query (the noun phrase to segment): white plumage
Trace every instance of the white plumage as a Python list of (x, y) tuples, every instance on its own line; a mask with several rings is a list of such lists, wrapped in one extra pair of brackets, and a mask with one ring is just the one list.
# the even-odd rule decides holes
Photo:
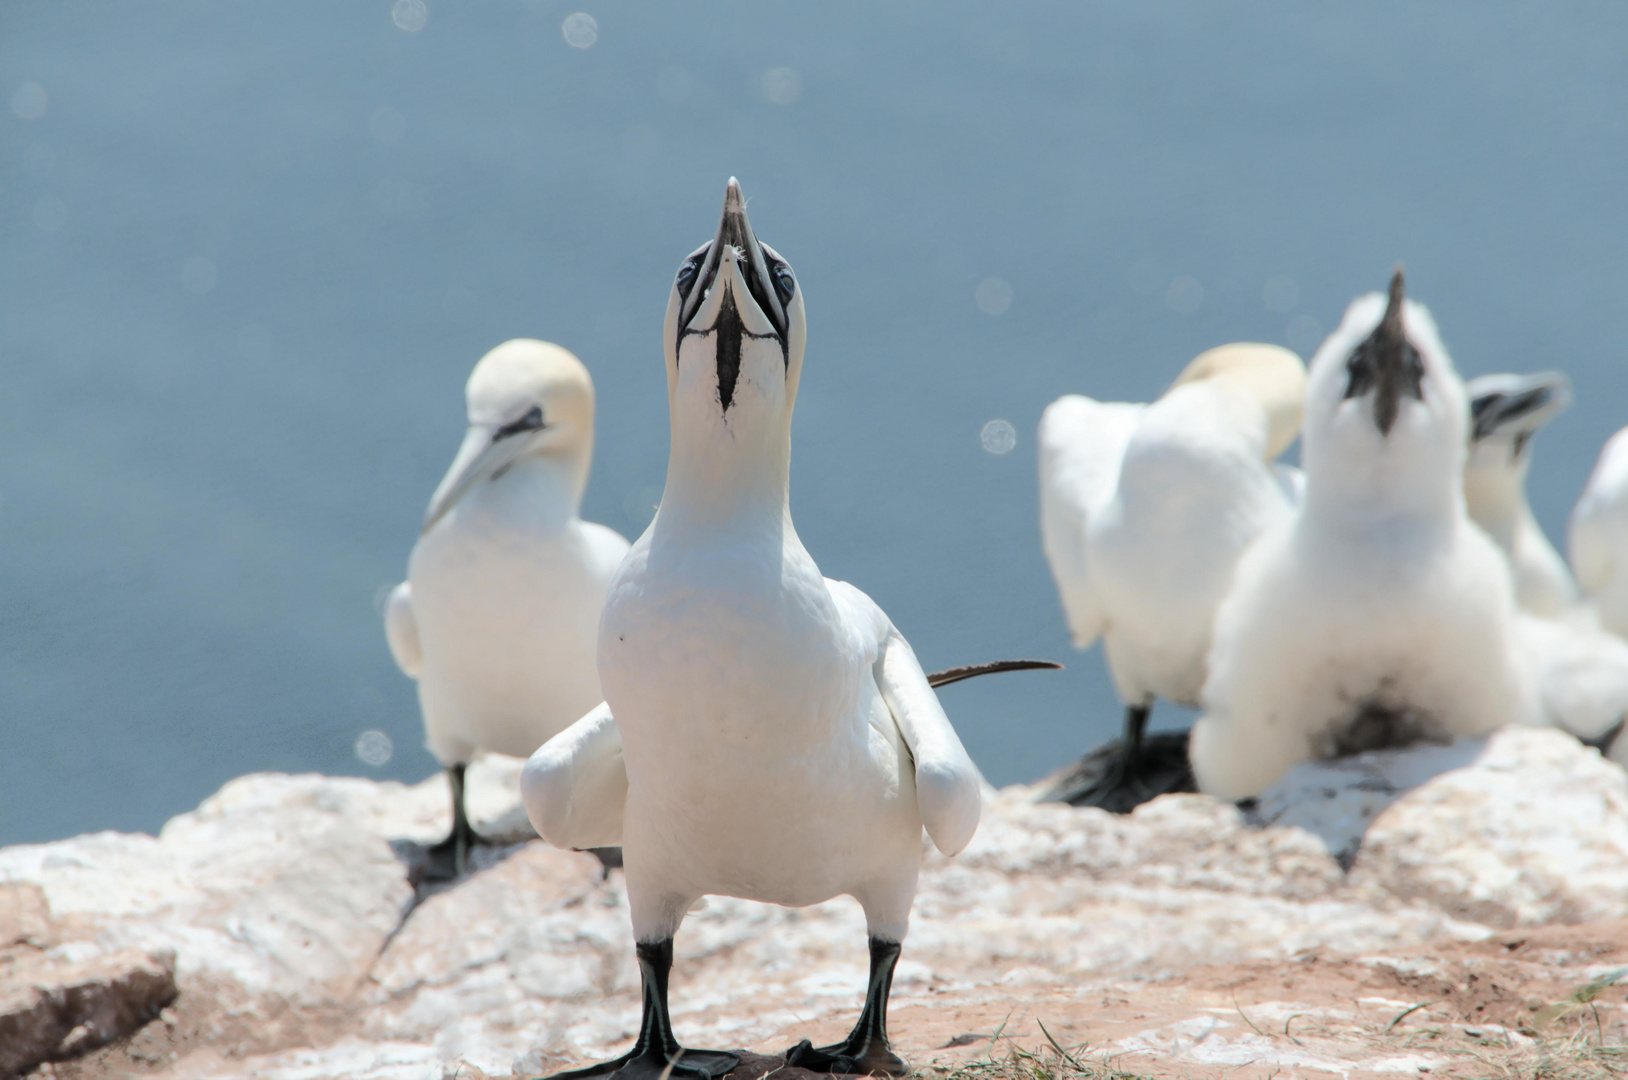
[[(695, 900), (714, 893), (801, 907), (847, 893), (862, 904), (872, 938), (872, 988), (851, 1040), (820, 1052), (803, 1045), (793, 1057), (818, 1069), (844, 1057), (884, 1072), (903, 1069), (887, 1047), (884, 1027), (887, 987), (914, 896), (924, 826), (938, 848), (952, 855), (970, 840), (979, 817), (980, 780), (908, 644), (875, 603), (853, 586), (824, 578), (796, 535), (788, 504), (790, 424), (804, 354), (803, 296), (786, 263), (752, 235), (737, 184), (730, 181), (718, 237), (680, 267), (664, 328), (671, 423), (671, 449), (665, 492), (655, 518), (619, 569), (607, 598), (599, 638), (599, 666), (607, 702), (536, 752), (522, 775), (524, 802), (540, 834), (557, 845), (606, 844), (620, 831), (633, 924), (646, 974), (646, 1024), (632, 1054), (610, 1066), (659, 1072), (678, 1047), (662, 1030), (670, 940)], [(691, 1051), (684, 1060), (722, 1070), (728, 1055)]]
[[(1042, 539), (1076, 647), (1086, 649), (1100, 636), (1117, 692), (1128, 708), (1126, 752), (1133, 757), (1153, 698), (1195, 705), (1203, 683), (1213, 618), (1240, 552), (1265, 528), (1287, 516), (1298, 494), (1297, 472), (1273, 461), (1298, 434), (1306, 368), (1292, 352), (1269, 344), (1234, 344), (1210, 350), (1193, 360), (1166, 393), (1152, 404), (1104, 403), (1072, 394), (1047, 407), (1039, 428)], [(1086, 799), (1112, 805), (1111, 792), (1099, 790)]]
[[(449, 770), (460, 770), (478, 750), (525, 757), (602, 699), (594, 660), (599, 613), (613, 573), (629, 547), (620, 534), (578, 516), (592, 456), (594, 393), (586, 368), (569, 351), (549, 343), (521, 338), (496, 347), (477, 364), (466, 386), (469, 426), (465, 441), (430, 504), (423, 531), (411, 555), (407, 579), (392, 592), (386, 613), (387, 638), (401, 670), (417, 679), (428, 747)], [(454, 774), (455, 831), (462, 829), (461, 772)]]
[(1449, 738), (1537, 720), (1535, 694), (1516, 658), (1515, 602), (1508, 565), (1495, 545), (1466, 515), (1463, 491), (1467, 406), (1463, 387), (1424, 307), (1403, 301), (1400, 270), (1388, 298), (1377, 293), (1357, 300), (1311, 362), (1301, 454), (1307, 487), (1300, 510), (1264, 532), (1239, 561), (1233, 583), (1218, 612), (1203, 699), (1206, 715), (1194, 726), (1189, 751), (1200, 789), (1232, 800), (1257, 794), (1296, 762), (1423, 738)]
[(1519, 607), (1516, 625), (1519, 657), (1535, 690), (1544, 721), (1597, 745), (1610, 746), (1628, 711), (1628, 643), (1601, 630), (1593, 606), (1580, 600), (1572, 575), (1537, 523), (1526, 497), (1526, 479), (1531, 468), (1536, 433), (1569, 404), (1569, 380), (1558, 371), (1525, 375), (1497, 374), (1478, 377), (1467, 382), (1473, 430), (1463, 480), (1469, 517), (1493, 539), (1509, 562)]
[(1463, 476), (1468, 515), (1498, 544), (1510, 563), (1518, 602), (1523, 610), (1547, 618), (1561, 618), (1577, 604), (1577, 590), (1569, 570), (1538, 524), (1526, 496), (1526, 479), (1532, 465), (1532, 436), (1569, 403), (1569, 382), (1561, 372), (1544, 372), (1531, 375), (1500, 374), (1481, 376), (1465, 383), (1472, 414), (1471, 440)]
[(1580, 499), (1571, 516), (1569, 534), (1569, 555), (1578, 583), (1590, 604), (1594, 607), (1602, 627), (1621, 637), (1628, 637), (1628, 428), (1621, 429), (1606, 442)]

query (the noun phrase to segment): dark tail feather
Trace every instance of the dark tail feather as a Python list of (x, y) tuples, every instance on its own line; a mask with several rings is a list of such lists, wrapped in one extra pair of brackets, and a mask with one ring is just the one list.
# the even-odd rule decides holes
[(935, 688), (983, 675), (1022, 670), (1061, 670), (1063, 665), (1050, 661), (1030, 660), (1010, 660), (956, 667), (929, 674), (926, 677), (930, 686)]

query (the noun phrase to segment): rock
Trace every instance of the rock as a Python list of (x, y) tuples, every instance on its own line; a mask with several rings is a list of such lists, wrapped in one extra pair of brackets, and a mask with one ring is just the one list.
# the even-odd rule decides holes
[(105, 833), (0, 851), (0, 882), (25, 882), (46, 897), (62, 947), (93, 941), (104, 950), (175, 956), (174, 978), (182, 993), (216, 1000), (222, 1037), (244, 1036), (255, 1046), (293, 1045), (313, 1037), (327, 1038), (336, 1012), (348, 1009), (378, 954), (414, 899), (403, 868), (367, 814), (355, 813), (356, 805), (381, 786), (358, 780), (249, 776), (232, 782), (194, 811), (167, 822), (159, 837)]
[[(1203, 795), (1166, 795), (1126, 815), (1034, 802), (1033, 788), (987, 793), (985, 820), (970, 847), (953, 861), (927, 849), (910, 937), (896, 975), (893, 1011), (917, 1060), (968, 1033), (984, 1038), (1016, 1004), (1042, 1002), (1086, 1038), (1094, 1001), (1151, 1000), (1199, 968), (1268, 965), (1262, 987), (1324, 955), (1367, 970), (1363, 957), (1392, 956), (1387, 1020), (1428, 995), (1415, 959), (1446, 944), (1485, 941), (1500, 926), (1628, 913), (1628, 779), (1596, 754), (1557, 732), (1518, 730), (1449, 748), (1426, 747), (1298, 772), (1246, 815)], [(0, 933), (30, 949), (176, 950), (176, 1023), (151, 1026), (74, 1066), (83, 1080), (140, 1072), (171, 1080), (253, 1075), (296, 1078), (538, 1074), (625, 1050), (639, 1022), (639, 996), (623, 878), (588, 855), (554, 850), (538, 841), (478, 849), (475, 874), (415, 895), (391, 842), (436, 840), (447, 828), (446, 786), (439, 776), (414, 787), (345, 778), (245, 776), (152, 837), (103, 834), (0, 852)], [(843, 898), (798, 911), (716, 897), (691, 914), (678, 938), (672, 1002), (678, 1035), (696, 1044), (779, 1051), (797, 1038), (836, 1038), (857, 1010), (866, 974), (865, 926), (856, 902)], [(1184, 1004), (1211, 1017), (1203, 1046), (1294, 1064), (1220, 995)], [(1113, 1034), (1123, 1047), (1192, 1063), (1191, 1011)], [(512, 762), (493, 761), (479, 771), (476, 817), (490, 828), (515, 810)], [(1566, 976), (1599, 977), (1582, 962)], [(939, 1041), (912, 1043), (912, 1029)]]
[(91, 943), (43, 950), (25, 946), (0, 951), (0, 1076), (9, 1077), (26, 1072), (43, 1062), (74, 1057), (133, 1033), (177, 997), (173, 954), (156, 955), (129, 949), (106, 951)]
[(1464, 739), (1449, 745), (1423, 744), (1401, 749), (1377, 750), (1330, 761), (1306, 761), (1295, 764), (1283, 779), (1262, 793), (1245, 815), (1251, 824), (1258, 826), (1299, 827), (1317, 835), (1342, 867), (1350, 868), (1371, 821), (1405, 793), (1450, 770), (1468, 766), (1486, 749), (1487, 738)]
[(1493, 734), (1469, 764), (1440, 775), (1402, 796), (1370, 824), (1352, 871), (1353, 883), (1375, 883), (1403, 900), (1428, 903), (1457, 917), (1499, 927), (1581, 922), (1628, 915), (1628, 773), (1568, 735), (1551, 729), (1510, 728)]
[(43, 891), (36, 885), (26, 882), (0, 883), (0, 951), (22, 944), (44, 949), (55, 942), (55, 931), (51, 924), (49, 907)]

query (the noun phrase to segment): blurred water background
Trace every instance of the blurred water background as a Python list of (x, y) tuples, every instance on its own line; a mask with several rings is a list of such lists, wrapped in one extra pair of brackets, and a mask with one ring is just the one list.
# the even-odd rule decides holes
[[(1003, 676), (945, 690), (944, 701), (974, 756), (996, 784), (1036, 777), (1118, 730), (1121, 715), (1098, 653), (1073, 655), (1038, 542), (1034, 432), (1041, 408), (1061, 392), (1147, 400), (1202, 348), (1237, 339), (1287, 342), (1307, 356), (1356, 293), (1381, 287), (1399, 259), (1465, 372), (1566, 368), (1579, 400), (1539, 441), (1531, 499), (1556, 541), (1603, 438), (1628, 420), (1628, 8), (1620, 4), (764, 3), (567, 5), (507, 0), (238, 3), (9, 0), (0, 19), (0, 844), (108, 828), (152, 830), (235, 775), (254, 770), (316, 770), (415, 780), (429, 774), (412, 685), (389, 660), (375, 603), (401, 576), (429, 494), (462, 436), (464, 378), (483, 351), (514, 335), (558, 340), (584, 358), (599, 387), (599, 441), (584, 514), (633, 536), (647, 524), (664, 475), (667, 427), (658, 333), (672, 272), (713, 231), (725, 178), (741, 177), (757, 231), (796, 267), (808, 302), (809, 345), (794, 433), (793, 506), (800, 534), (827, 574), (856, 582), (887, 609), (930, 667), (1025, 655), (1066, 660), (1067, 673)], [(1161, 705), (1155, 726), (1189, 719)]]

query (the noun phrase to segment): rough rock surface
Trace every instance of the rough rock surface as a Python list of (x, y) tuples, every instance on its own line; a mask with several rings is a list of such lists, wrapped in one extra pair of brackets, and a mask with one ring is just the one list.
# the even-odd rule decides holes
[[(1474, 987), (1489, 963), (1514, 962), (1496, 927), (1628, 916), (1628, 779), (1594, 752), (1550, 731), (1510, 730), (1473, 744), (1400, 753), (1335, 770), (1357, 780), (1315, 788), (1317, 813), (1304, 797), (1283, 799), (1276, 824), (1259, 828), (1233, 807), (1199, 795), (1165, 796), (1127, 816), (1034, 802), (1031, 789), (991, 792), (980, 834), (956, 860), (929, 854), (893, 1000), (897, 1040), (919, 1064), (990, 1051), (1003, 1016), (1018, 1018), (1001, 1037), (1040, 1040), (1038, 1028), (1152, 1068), (1198, 1077), (1248, 1061), (1357, 1076), (1410, 1071), (1448, 1058), (1391, 1047), (1397, 1028), (1378, 1023), (1425, 999), (1423, 983)], [(410, 843), (433, 840), (447, 828), (446, 786), (439, 778), (414, 787), (348, 779), (264, 775), (241, 778), (154, 837), (102, 834), (0, 851), (0, 881), (36, 887), (61, 942), (175, 953), (179, 1000), (128, 1041), (57, 1068), (57, 1076), (442, 1077), (443, 1070), (534, 1075), (625, 1048), (638, 1022), (637, 986), (622, 878), (587, 855), (555, 851), (538, 841), (479, 851), (477, 871), (454, 886), (413, 892)], [(681, 1038), (772, 1053), (801, 1037), (837, 1037), (856, 1013), (865, 977), (864, 926), (857, 905), (845, 898), (797, 911), (714, 897), (689, 917), (678, 939), (672, 1006)], [(1610, 958), (1575, 949), (1541, 952), (1516, 973), (1537, 998), (1598, 976)], [(472, 774), (477, 822), (512, 822), (515, 762), (492, 762)], [(1386, 806), (1338, 793), (1356, 784), (1383, 784)], [(1469, 997), (1456, 989), (1454, 1024), (1480, 1023)], [(1352, 835), (1365, 837), (1349, 874), (1341, 866)], [(1224, 995), (1243, 992), (1247, 1023)]]

